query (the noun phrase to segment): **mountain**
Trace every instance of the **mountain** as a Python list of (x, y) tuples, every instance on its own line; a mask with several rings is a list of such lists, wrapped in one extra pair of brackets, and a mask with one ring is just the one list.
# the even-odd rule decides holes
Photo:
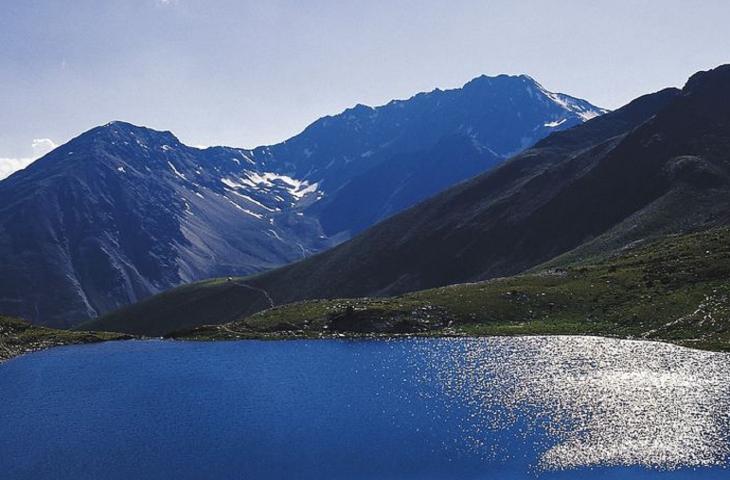
[(730, 96), (730, 66), (695, 74), (682, 90), (669, 89), (637, 99), (621, 109), (549, 137), (489, 172), (459, 185), (381, 223), (341, 245), (309, 259), (267, 273), (232, 281), (211, 281), (182, 287), (108, 316), (93, 324), (94, 328), (134, 332), (163, 332), (208, 323), (218, 323), (239, 319), (270, 306), (308, 299), (390, 295), (462, 282), (472, 282), (519, 273), (559, 257), (576, 259), (600, 257), (657, 236), (705, 229), (730, 223)]
[(606, 112), (586, 102), (566, 95), (549, 92), (533, 79), (525, 75), (517, 76), (500, 75), (495, 77), (481, 76), (467, 83), (461, 88), (420, 93), (407, 100), (395, 100), (383, 106), (374, 108), (360, 104), (338, 115), (325, 117), (313, 123), (299, 135), (279, 145), (254, 149), (251, 153), (256, 158), (275, 159), (298, 178), (317, 178), (334, 191), (357, 173), (361, 173), (397, 152), (422, 150), (436, 144), (443, 135), (460, 133), (470, 137), (479, 145), (493, 151), (496, 155), (507, 156), (528, 146), (560, 127), (569, 127)]
[(320, 193), (310, 184), (265, 171), (265, 166), (251, 164), (244, 151), (226, 148), (194, 149), (181, 144), (170, 132), (157, 132), (120, 122), (114, 122), (81, 135), (0, 184), (0, 271), (0, 310), (55, 325), (65, 325), (138, 300), (169, 287), (213, 275), (251, 273), (290, 262), (329, 245), (316, 221), (302, 215), (300, 211)]
[[(555, 131), (566, 129), (607, 112), (583, 100), (547, 91), (531, 77), (501, 75), (494, 77), (480, 76), (458, 89), (421, 93), (405, 101), (394, 101), (382, 107), (372, 108), (359, 105), (336, 117), (327, 117), (315, 123), (294, 139), (266, 150), (264, 158), (276, 158), (278, 164), (288, 165), (287, 174), (320, 184), (328, 193), (322, 201), (311, 207), (328, 235), (345, 233), (349, 236), (458, 182), (483, 172)], [(372, 192), (367, 187), (383, 188), (378, 185), (386, 181), (393, 190)], [(263, 154), (258, 148), (251, 153), (257, 159)], [(424, 169), (423, 164), (434, 166), (433, 170)]]
[(448, 187), (495, 166), (512, 153), (555, 131), (574, 125), (605, 112), (574, 97), (548, 92), (530, 77), (501, 76), (476, 78), (460, 89), (430, 92), (375, 108), (359, 105), (338, 115), (322, 118), (285, 143), (251, 150), (225, 147), (198, 149), (183, 145), (173, 134), (118, 122), (91, 129), (0, 183), (0, 272), (0, 312), (53, 326), (67, 326), (142, 299), (176, 285), (215, 276), (246, 275), (284, 265), (335, 245), (357, 232)]

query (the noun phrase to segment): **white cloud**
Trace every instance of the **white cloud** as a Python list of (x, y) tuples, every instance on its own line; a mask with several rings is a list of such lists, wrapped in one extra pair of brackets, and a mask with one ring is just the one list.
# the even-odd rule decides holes
[(48, 153), (57, 147), (57, 145), (51, 139), (47, 138), (37, 138), (32, 140), (32, 144), (33, 154), (35, 158), (39, 158), (44, 155)]
[(51, 139), (45, 138), (35, 138), (32, 142), (33, 157), (21, 158), (0, 158), (0, 181), (13, 173), (26, 167), (34, 161), (48, 153), (58, 146)]
[(4, 179), (16, 171), (24, 168), (34, 161), (36, 159), (30, 158), (0, 158), (0, 180)]

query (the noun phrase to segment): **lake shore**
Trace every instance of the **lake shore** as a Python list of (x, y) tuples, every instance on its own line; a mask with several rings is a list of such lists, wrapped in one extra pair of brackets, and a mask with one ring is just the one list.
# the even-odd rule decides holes
[[(161, 338), (173, 341), (229, 341), (260, 340), (265, 341), (353, 339), (397, 339), (418, 337), (425, 338), (461, 338), (539, 336), (585, 336), (666, 343), (694, 349), (719, 352), (730, 352), (730, 345), (720, 339), (704, 338), (649, 338), (612, 332), (609, 325), (585, 324), (550, 322), (526, 322), (517, 324), (469, 324), (435, 329), (405, 332), (351, 331), (333, 331), (326, 328), (318, 329), (301, 329), (265, 331), (257, 331), (228, 324), (203, 326), (192, 330), (172, 333)], [(123, 340), (156, 338), (109, 332), (73, 331), (53, 329), (31, 325), (24, 321), (0, 316), (0, 363), (21, 355), (60, 346)]]
[(391, 332), (343, 332), (300, 330), (265, 332), (245, 331), (236, 331), (228, 325), (211, 325), (185, 332), (178, 332), (162, 338), (179, 341), (226, 341), (249, 340), (301, 340), (366, 339), (434, 338), (464, 338), (542, 336), (560, 336), (593, 337), (665, 343), (698, 350), (718, 352), (730, 352), (730, 345), (723, 341), (704, 338), (700, 339), (691, 338), (681, 339), (659, 338), (655, 337), (649, 338), (588, 329), (576, 330), (574, 325), (560, 327), (556, 325), (534, 325), (523, 324), (519, 325), (468, 325), (463, 328), (447, 328), (439, 330), (397, 333)]
[(105, 332), (82, 332), (54, 329), (32, 325), (27, 322), (12, 318), (0, 316), (0, 363), (21, 355), (59, 346), (78, 344), (96, 343), (106, 341), (131, 339), (136, 337), (124, 334)]

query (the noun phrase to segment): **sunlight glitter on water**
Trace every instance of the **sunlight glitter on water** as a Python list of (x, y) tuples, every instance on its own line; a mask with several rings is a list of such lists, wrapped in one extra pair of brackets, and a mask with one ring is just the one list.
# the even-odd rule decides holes
[(424, 342), (415, 361), (422, 362), (422, 377), (429, 382), (436, 379), (446, 395), (471, 409), (470, 422), (464, 425), (464, 438), (471, 440), (472, 448), (487, 449), (481, 438), (490, 430), (516, 428), (527, 438), (541, 438), (536, 433), (544, 431), (545, 445), (534, 446), (540, 453), (538, 468), (557, 469), (591, 466), (640, 465), (663, 469), (723, 465), (730, 455), (728, 444), (730, 393), (730, 358), (725, 354), (697, 351), (660, 343), (604, 339), (589, 337), (525, 337), (516, 342), (514, 338), (456, 339), (442, 342)]

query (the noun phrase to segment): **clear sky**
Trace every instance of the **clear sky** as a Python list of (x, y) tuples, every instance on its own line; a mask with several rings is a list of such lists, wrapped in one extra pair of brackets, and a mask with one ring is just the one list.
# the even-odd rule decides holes
[(292, 136), (318, 117), (338, 112), (356, 103), (376, 105), (421, 91), (459, 86), (479, 74), (527, 73), (551, 90), (571, 94), (612, 109), (641, 94), (668, 86), (681, 86), (692, 72), (730, 62), (730, 0), (550, 0), (413, 0), (0, 0), (0, 174), (92, 127), (116, 119), (172, 131), (191, 146), (220, 144), (249, 147), (276, 142)]

